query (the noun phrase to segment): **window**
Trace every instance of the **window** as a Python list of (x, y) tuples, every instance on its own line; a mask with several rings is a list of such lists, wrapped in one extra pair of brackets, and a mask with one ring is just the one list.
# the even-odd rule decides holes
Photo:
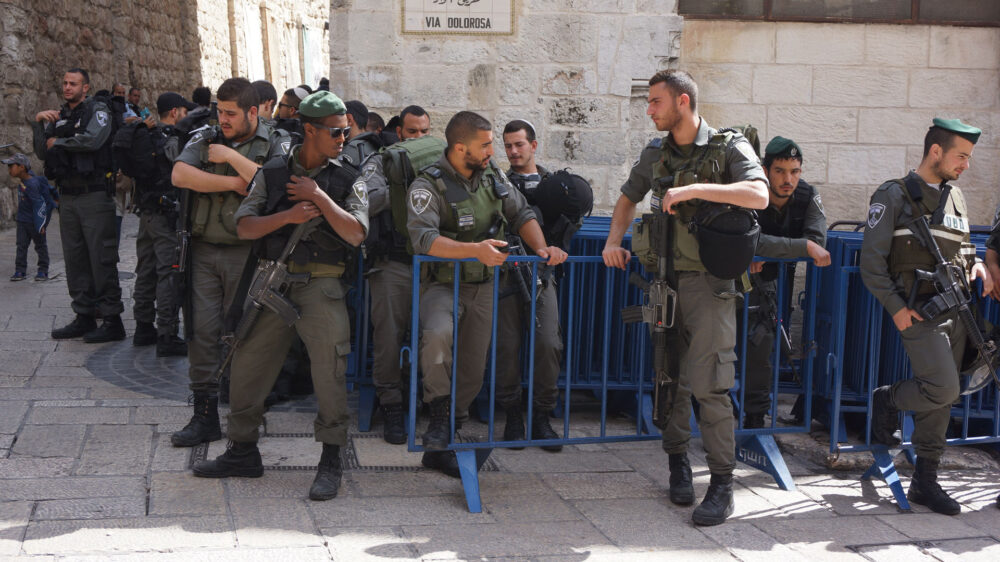
[(678, 13), (691, 19), (737, 19), (741, 20), (876, 23), (933, 24), (980, 26), (1000, 26), (1000, 2), (993, 0), (728, 0), (679, 0)]

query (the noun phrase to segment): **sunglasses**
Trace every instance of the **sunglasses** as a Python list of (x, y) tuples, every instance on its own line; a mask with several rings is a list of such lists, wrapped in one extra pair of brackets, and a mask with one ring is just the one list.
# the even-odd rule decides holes
[(336, 139), (342, 136), (346, 139), (349, 135), (351, 131), (351, 127), (336, 128), (313, 124), (314, 127), (318, 129), (326, 129), (329, 133), (332, 138)]
[(278, 107), (281, 108), (285, 108), (298, 109), (297, 107), (289, 104), (281, 103), (279, 101)]

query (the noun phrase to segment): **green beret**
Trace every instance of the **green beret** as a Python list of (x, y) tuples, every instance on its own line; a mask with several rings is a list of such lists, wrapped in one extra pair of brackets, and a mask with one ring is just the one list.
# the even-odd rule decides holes
[(343, 101), (336, 95), (329, 91), (321, 90), (307, 96), (301, 101), (298, 109), (298, 113), (303, 116), (313, 118), (321, 118), (333, 115), (342, 115), (346, 114), (346, 107)]
[(778, 159), (797, 158), (802, 159), (802, 152), (800, 147), (792, 140), (780, 136), (776, 136), (769, 142), (765, 148), (765, 156), (774, 159)]
[(979, 128), (968, 125), (964, 123), (959, 119), (951, 119), (933, 118), (933, 126), (941, 128), (957, 134), (958, 135), (976, 145), (982, 132)]

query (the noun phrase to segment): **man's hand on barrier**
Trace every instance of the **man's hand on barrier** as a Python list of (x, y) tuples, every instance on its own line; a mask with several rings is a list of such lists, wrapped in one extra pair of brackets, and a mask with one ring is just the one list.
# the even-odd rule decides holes
[(631, 257), (631, 253), (617, 244), (613, 245), (609, 243), (605, 247), (602, 252), (602, 255), (604, 263), (607, 267), (614, 267), (625, 270)]
[(749, 270), (749, 274), (756, 274), (760, 273), (763, 269), (765, 262), (761, 261), (755, 261), (750, 263)]
[(819, 267), (824, 267), (831, 264), (831, 258), (830, 254), (826, 249), (812, 241), (808, 239), (807, 244), (807, 254), (814, 260), (814, 264)]
[(539, 250), (535, 253), (541, 257), (547, 259), (547, 265), (553, 266), (558, 265), (566, 261), (568, 254), (560, 248), (556, 246), (551, 246)]
[(296, 204), (292, 207), (285, 211), (287, 220), (289, 224), (302, 224), (316, 217), (320, 216), (321, 212), (312, 202), (304, 201)]
[(487, 239), (476, 244), (477, 248), (475, 254), (476, 259), (485, 265), (492, 267), (502, 265), (507, 258), (508, 254), (500, 251), (496, 248), (502, 248), (508, 245), (506, 241), (491, 239)]
[(986, 267), (983, 263), (976, 263), (972, 268), (969, 275), (970, 283), (975, 281), (976, 278), (982, 279), (983, 285), (983, 289), (982, 296), (985, 297), (991, 293), (994, 289), (994, 281)]
[(915, 311), (907, 307), (904, 307), (893, 315), (893, 320), (897, 328), (900, 332), (904, 331), (913, 325), (913, 320), (919, 321), (923, 321), (923, 318)]

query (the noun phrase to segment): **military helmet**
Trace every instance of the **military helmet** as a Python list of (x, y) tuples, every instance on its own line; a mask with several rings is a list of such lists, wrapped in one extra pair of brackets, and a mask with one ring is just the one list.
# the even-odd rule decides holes
[(564, 215), (572, 222), (576, 222), (581, 218), (590, 214), (593, 206), (593, 190), (589, 183), (583, 178), (564, 169), (548, 174), (538, 184), (535, 190), (535, 199), (536, 205), (542, 213), (543, 224), (554, 224), (560, 215)]
[(760, 233), (760, 227), (756, 219), (756, 213), (749, 209), (721, 203), (703, 202), (694, 216), (689, 228), (698, 241), (700, 260), (708, 272), (721, 279), (736, 279), (746, 271), (754, 256)]

